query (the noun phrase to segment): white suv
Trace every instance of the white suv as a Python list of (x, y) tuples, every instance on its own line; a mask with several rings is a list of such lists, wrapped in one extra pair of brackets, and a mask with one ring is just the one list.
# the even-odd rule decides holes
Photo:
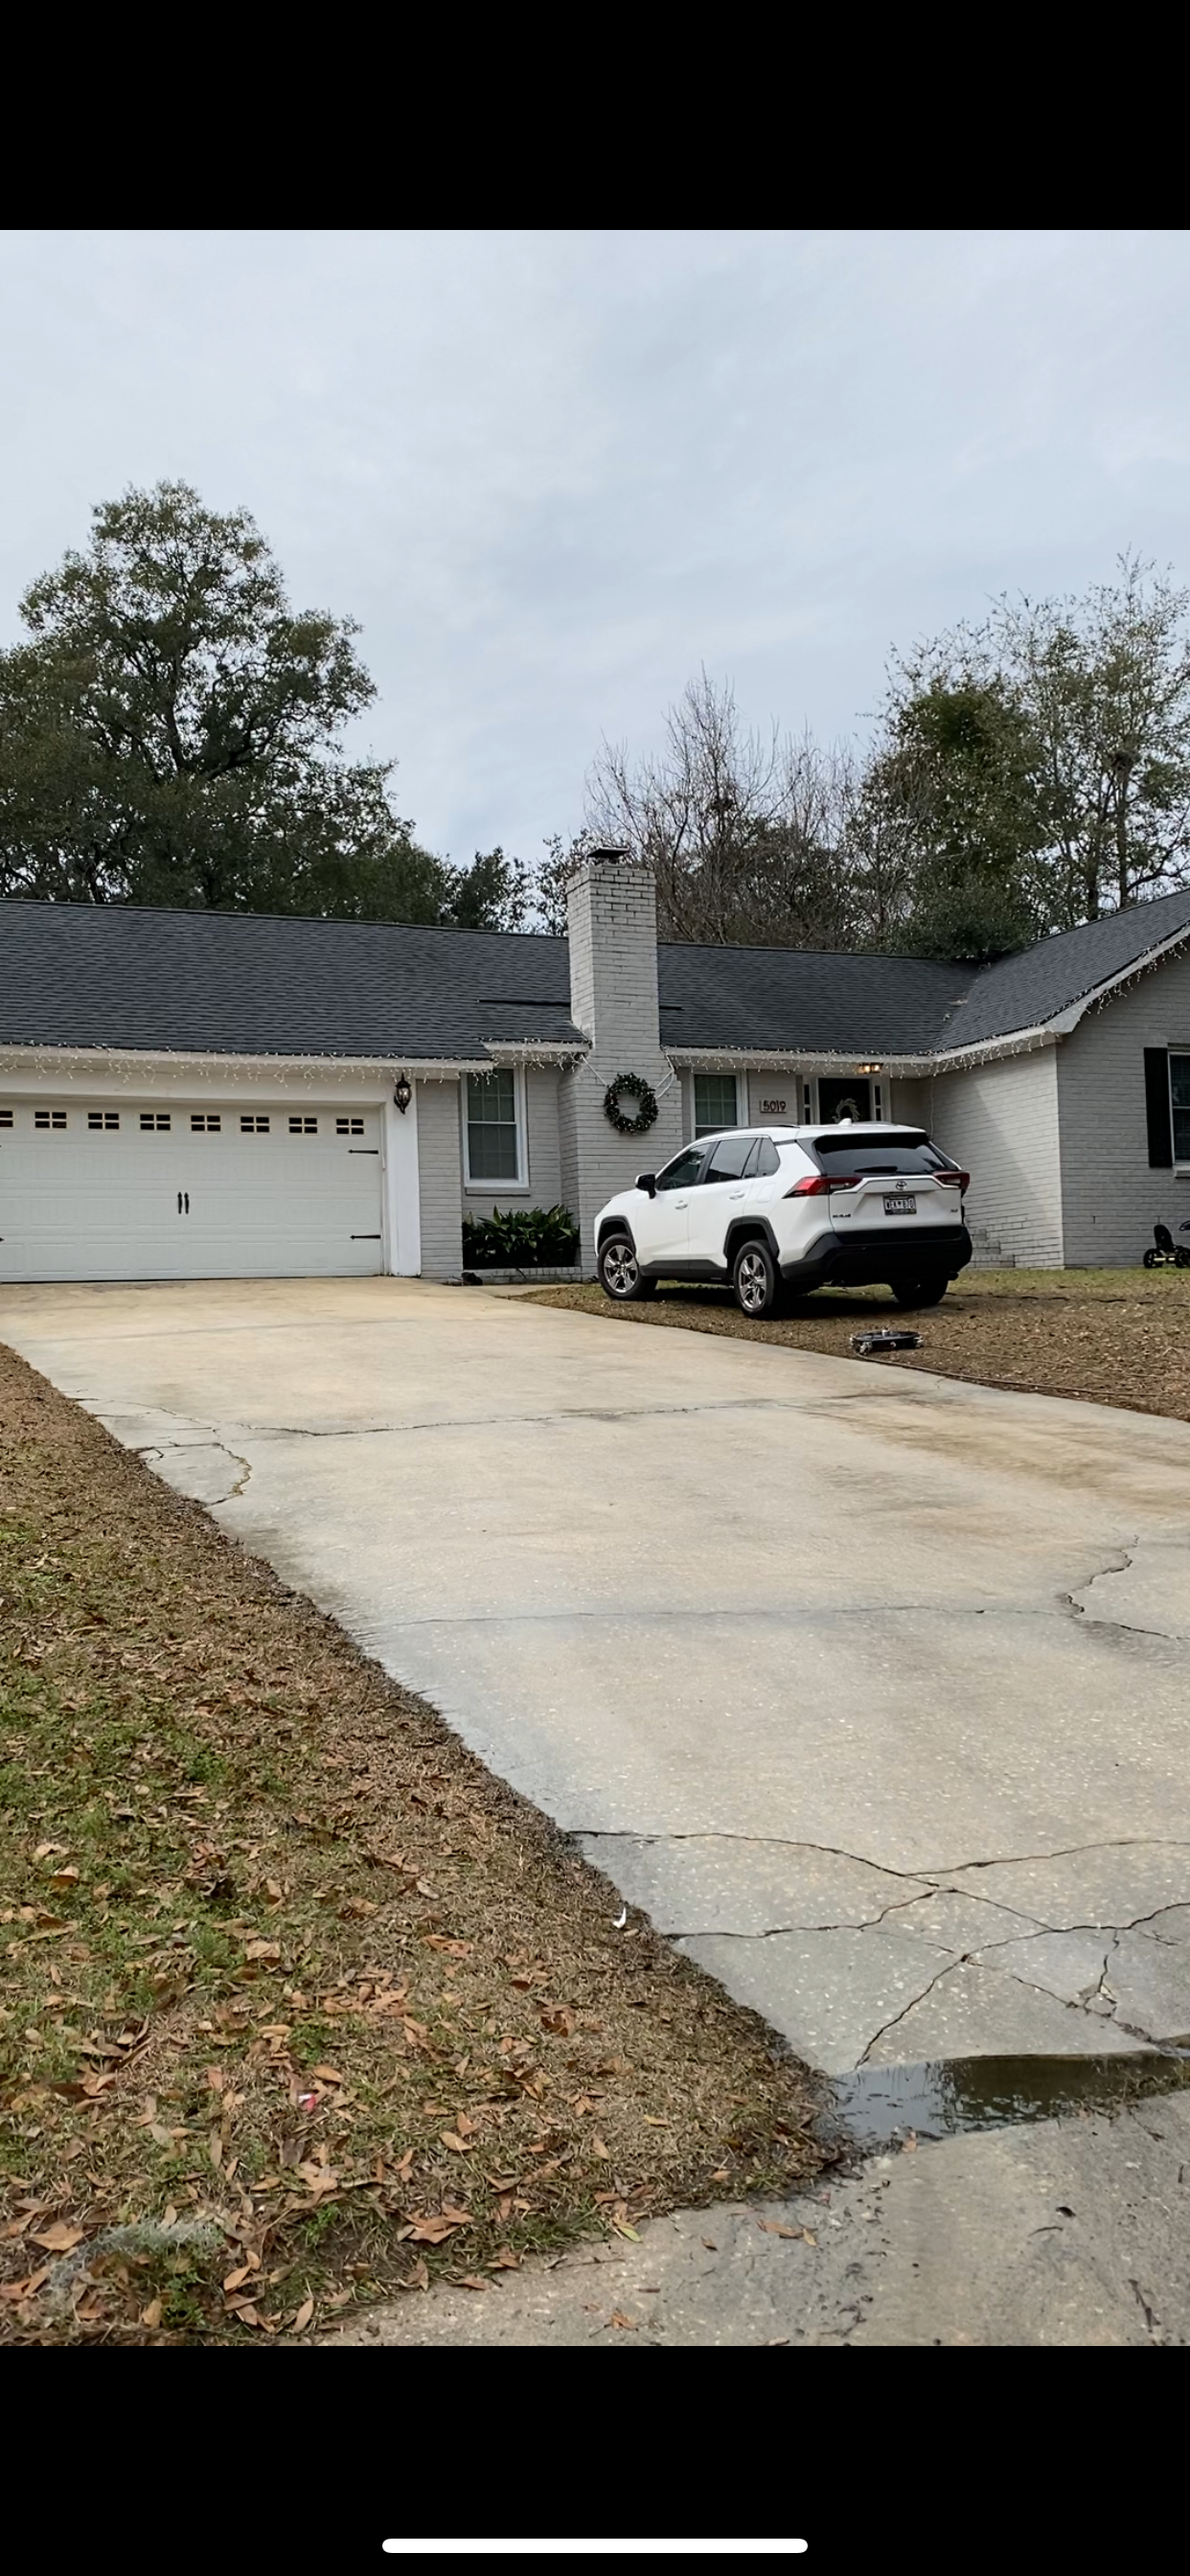
[(620, 1302), (651, 1296), (659, 1280), (731, 1281), (742, 1312), (756, 1318), (774, 1312), (786, 1294), (801, 1295), (829, 1282), (842, 1287), (885, 1282), (903, 1307), (935, 1305), (973, 1253), (962, 1202), (970, 1179), (920, 1129), (904, 1125), (844, 1122), (827, 1127), (765, 1127), (719, 1132), (686, 1147), (657, 1174), (645, 1173), (603, 1207), (595, 1226), (598, 1275), (608, 1297)]

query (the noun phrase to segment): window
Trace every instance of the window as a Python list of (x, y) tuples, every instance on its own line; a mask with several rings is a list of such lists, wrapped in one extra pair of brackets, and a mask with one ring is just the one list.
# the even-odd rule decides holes
[(315, 1135), (318, 1131), (318, 1121), (316, 1116), (290, 1116), (288, 1123), (290, 1135)]
[(67, 1113), (63, 1110), (38, 1110), (34, 1113), (36, 1129), (66, 1130), (67, 1125)]
[(140, 1127), (143, 1132), (169, 1132), (171, 1128), (171, 1113), (142, 1112), (140, 1116)]
[(466, 1180), (471, 1186), (488, 1182), (520, 1183), (521, 1176), (520, 1149), (515, 1070), (500, 1068), (487, 1075), (467, 1075), (466, 1112)]
[(240, 1128), (242, 1133), (270, 1133), (270, 1120), (268, 1115), (241, 1115)]
[(336, 1119), (336, 1133), (342, 1136), (349, 1135), (357, 1135), (362, 1136), (364, 1132), (364, 1121), (362, 1117), (341, 1117)]
[(700, 1178), (705, 1156), (705, 1147), (692, 1146), (687, 1148), (657, 1175), (656, 1185), (659, 1192), (676, 1190), (696, 1185)]
[(696, 1075), (694, 1081), (695, 1137), (726, 1128), (734, 1128), (738, 1122), (737, 1082), (735, 1075)]
[(741, 1178), (751, 1161), (758, 1140), (753, 1134), (733, 1135), (721, 1140), (714, 1148), (709, 1160), (705, 1177), (708, 1182), (723, 1181)]
[(93, 1131), (118, 1130), (120, 1123), (119, 1113), (97, 1111), (88, 1113), (87, 1119), (88, 1129)]
[(1175, 1163), (1190, 1165), (1190, 1053), (1171, 1053), (1169, 1060), (1173, 1130), (1173, 1153)]
[(191, 1131), (197, 1133), (218, 1133), (221, 1129), (221, 1113), (192, 1113), (190, 1121)]
[(780, 1157), (772, 1138), (766, 1135), (762, 1135), (754, 1140), (752, 1152), (745, 1168), (745, 1177), (765, 1177), (777, 1174), (781, 1167)]
[(12, 1129), (14, 1124), (14, 1112), (10, 1109), (0, 1109), (0, 1129)]
[(957, 1169), (944, 1154), (932, 1145), (920, 1132), (909, 1131), (900, 1138), (881, 1138), (870, 1141), (836, 1130), (815, 1138), (809, 1150), (832, 1179), (846, 1179), (882, 1173), (904, 1176), (929, 1174)]

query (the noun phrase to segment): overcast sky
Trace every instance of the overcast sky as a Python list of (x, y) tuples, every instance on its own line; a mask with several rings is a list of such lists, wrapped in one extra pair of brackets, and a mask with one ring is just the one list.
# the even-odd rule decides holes
[(497, 841), (527, 857), (581, 822), (584, 773), (602, 735), (647, 749), (671, 700), (700, 665), (734, 682), (743, 712), (829, 737), (860, 732), (878, 698), (886, 651), (979, 610), (1000, 589), (1071, 589), (1110, 575), (1117, 553), (1133, 546), (1190, 579), (1190, 233), (442, 233), (41, 233), (0, 236), (3, 468), (0, 490), (0, 638), (15, 636), (21, 588), (87, 533), (90, 506), (132, 485), (182, 476), (215, 507), (249, 506), (280, 557), (295, 603), (354, 614), (380, 695), (361, 732), (369, 749), (398, 755), (397, 800), (426, 842), (460, 859)]

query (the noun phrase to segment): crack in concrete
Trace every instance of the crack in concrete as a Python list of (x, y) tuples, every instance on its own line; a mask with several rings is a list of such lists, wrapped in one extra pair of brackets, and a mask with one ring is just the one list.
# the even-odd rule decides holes
[(215, 1450), (241, 1471), (227, 1494), (201, 1497), (202, 1508), (213, 1510), (242, 1495), (252, 1475), (251, 1462), (229, 1448), (227, 1444), (213, 1435), (201, 1441), (164, 1441), (158, 1444), (146, 1444), (136, 1447), (133, 1453), (152, 1466), (167, 1456), (184, 1457)]
[(479, 1428), (513, 1428), (590, 1421), (613, 1423), (734, 1413), (801, 1414), (806, 1408), (771, 1398), (736, 1398), (713, 1402), (587, 1407), (553, 1407), (539, 1413), (500, 1413), (474, 1417), (438, 1416), (424, 1419), (321, 1426), (263, 1423), (251, 1425), (253, 1436), (304, 1439), (340, 1439), (428, 1431), (452, 1431)]
[(956, 1962), (951, 1955), (944, 1965), (917, 1994), (912, 1997), (874, 2033), (856, 2062), (857, 2067), (862, 2066), (869, 2061), (872, 2049), (942, 1982), (946, 1976), (953, 1974)]
[[(1119, 1559), (1096, 1568), (1077, 1588), (1078, 1592), (1089, 1592), (1095, 1583), (1129, 1570), (1134, 1560), (1134, 1553), (1140, 1544), (1139, 1536), (1122, 1543), (1112, 1554)], [(1086, 1613), (1083, 1603), (1076, 1599), (1073, 1592), (1058, 1596), (1067, 1602), (1075, 1615), (1085, 1617)]]
[[(1139, 1625), (1093, 1611), (1071, 1591), (1056, 1595), (1071, 1616), (1088, 1626), (1105, 1626), (1125, 1634), (1149, 1638), (1156, 1637), (1177, 1646), (1185, 1642), (1180, 1635), (1151, 1625)], [(1118, 1560), (1096, 1568), (1086, 1580), (1077, 1587), (1078, 1593), (1090, 1593), (1095, 1583), (1131, 1571), (1142, 1542), (1139, 1536), (1130, 1540), (1118, 1552)]]
[[(613, 1839), (650, 1845), (674, 1842), (742, 1842), (812, 1852), (848, 1861), (888, 1876), (923, 1880), (942, 1893), (949, 1892), (946, 1881), (964, 1871), (1020, 1865), (1115, 1850), (1149, 1850), (1190, 1851), (1190, 1841), (1179, 1838), (1147, 1836), (1123, 1837), (1048, 1850), (1005, 1854), (944, 1864), (923, 1864), (915, 1868), (899, 1867), (837, 1846), (823, 1845), (800, 1837), (745, 1834), (716, 1827), (687, 1832), (669, 1831), (645, 1834), (629, 1826), (593, 1828), (575, 1825), (564, 1828), (570, 1835), (596, 1841)], [(1100, 1929), (1097, 1925), (1061, 1928)], [(1154, 1913), (1170, 1910), (1167, 1905), (1154, 1909)], [(979, 1900), (999, 1904), (1000, 1899)], [(973, 1894), (965, 1889), (953, 1892)]]

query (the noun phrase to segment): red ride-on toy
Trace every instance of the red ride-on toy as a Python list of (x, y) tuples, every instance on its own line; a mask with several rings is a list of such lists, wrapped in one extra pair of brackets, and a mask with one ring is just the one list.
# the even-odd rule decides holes
[[(1190, 1246), (1175, 1245), (1170, 1228), (1158, 1222), (1154, 1228), (1154, 1245), (1145, 1250), (1142, 1262), (1147, 1270), (1163, 1266), (1190, 1267)], [(1178, 1231), (1190, 1234), (1190, 1220), (1182, 1222)]]

